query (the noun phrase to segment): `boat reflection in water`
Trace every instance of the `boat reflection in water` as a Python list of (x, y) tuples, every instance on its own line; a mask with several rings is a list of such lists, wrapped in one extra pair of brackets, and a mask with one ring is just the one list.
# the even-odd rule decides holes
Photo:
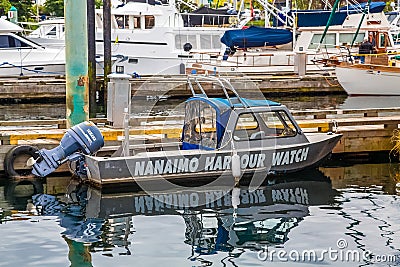
[[(112, 264), (119, 266), (131, 266), (134, 260), (143, 266), (184, 266), (206, 266), (210, 265), (243, 266), (266, 266), (258, 257), (267, 246), (269, 251), (285, 251), (336, 248), (337, 240), (346, 240), (349, 251), (370, 251), (377, 255), (391, 255), (391, 262), (398, 265), (400, 259), (398, 234), (400, 183), (400, 164), (359, 164), (345, 167), (324, 167), (319, 171), (303, 172), (267, 181), (257, 189), (251, 190), (243, 184), (236, 187), (223, 185), (209, 186), (198, 189), (190, 188), (186, 190), (160, 189), (156, 192), (147, 193), (140, 189), (129, 188), (122, 192), (101, 191), (63, 177), (48, 177), (45, 183), (41, 180), (9, 181), (5, 184), (0, 178), (0, 231), (4, 245), (2, 251), (2, 266), (29, 266), (33, 259), (42, 266), (104, 266)], [(332, 264), (331, 260), (311, 261), (313, 265)], [(285, 266), (297, 266), (299, 262), (284, 262)], [(357, 264), (370, 264), (370, 260), (361, 259)], [(20, 252), (24, 256), (27, 250), (31, 253), (25, 257), (16, 257)], [(353, 261), (343, 266), (356, 266)]]
[[(254, 190), (250, 190), (247, 186), (230, 187), (224, 186), (207, 187), (200, 191), (175, 191), (147, 194), (142, 191), (138, 191), (126, 193), (103, 193), (98, 190), (79, 183), (69, 187), (68, 197), (71, 202), (67, 204), (60, 202), (55, 196), (44, 194), (33, 195), (32, 199), (40, 214), (47, 215), (56, 215), (60, 217), (60, 226), (66, 229), (62, 234), (68, 244), (75, 242), (83, 244), (91, 243), (90, 252), (96, 252), (101, 251), (112, 256), (113, 247), (125, 248), (125, 254), (131, 254), (131, 240), (135, 240), (133, 217), (140, 215), (149, 216), (172, 215), (182, 216), (186, 225), (184, 242), (192, 247), (191, 261), (202, 255), (214, 254), (220, 251), (231, 252), (237, 248), (244, 248), (257, 251), (266, 245), (282, 244), (288, 240), (288, 233), (301, 222), (303, 218), (309, 214), (308, 206), (331, 204), (335, 202), (334, 197), (338, 195), (337, 191), (332, 188), (330, 180), (317, 170), (298, 173), (290, 177), (283, 177), (274, 181), (269, 181), (264, 185)], [(132, 233), (134, 238), (128, 238)]]

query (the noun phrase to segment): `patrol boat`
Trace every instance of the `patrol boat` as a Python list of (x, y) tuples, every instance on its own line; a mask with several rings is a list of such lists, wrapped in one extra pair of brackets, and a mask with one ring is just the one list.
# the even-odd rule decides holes
[[(226, 78), (195, 76), (188, 76), (188, 85), (193, 95), (186, 102), (184, 123), (180, 142), (151, 145), (152, 151), (139, 152), (134, 146), (124, 143), (112, 157), (99, 157), (94, 154), (105, 144), (100, 131), (93, 123), (85, 122), (77, 125), (68, 130), (59, 147), (49, 150), (43, 149), (39, 151), (39, 157), (33, 166), (33, 175), (44, 176), (52, 172), (60, 164), (66, 161), (76, 161), (77, 174), (87, 177), (90, 181), (100, 185), (145, 181), (159, 179), (195, 178), (228, 176), (238, 178), (244, 175), (255, 174), (265, 177), (270, 173), (284, 173), (293, 172), (316, 166), (327, 157), (340, 139), (342, 135), (331, 133), (304, 133), (294, 119), (286, 106), (267, 100), (254, 100), (241, 97)], [(204, 89), (205, 82), (221, 88), (225, 98), (209, 98)]]

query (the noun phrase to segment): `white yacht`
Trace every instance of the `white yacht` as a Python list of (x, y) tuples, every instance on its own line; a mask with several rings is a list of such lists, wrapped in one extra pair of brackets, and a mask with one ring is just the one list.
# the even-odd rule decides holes
[[(165, 74), (174, 74), (185, 73), (186, 62), (198, 59), (211, 61), (221, 50), (222, 45), (220, 39), (226, 30), (244, 26), (251, 18), (245, 17), (239, 20), (239, 15), (235, 14), (228, 15), (228, 9), (221, 9), (217, 10), (203, 7), (190, 13), (179, 13), (174, 0), (169, 1), (141, 0), (126, 0), (125, 3), (113, 3), (111, 10), (111, 33), (112, 55), (124, 59), (116, 64), (124, 66), (125, 72), (129, 74), (136, 73), (140, 75)], [(64, 19), (42, 21), (39, 28), (28, 36), (37, 42), (49, 47), (55, 45), (64, 44)], [(96, 43), (96, 54), (104, 54), (103, 29), (103, 9), (97, 9), (95, 21)]]
[[(249, 20), (239, 21), (238, 15), (231, 15), (217, 14), (213, 15), (206, 12), (182, 14), (178, 12), (174, 0), (161, 2), (153, 1), (128, 0), (123, 4), (111, 10), (111, 28), (112, 55), (124, 55), (126, 59), (119, 63), (124, 65), (126, 73), (136, 73), (140, 75), (159, 74), (175, 74), (184, 73), (187, 61), (192, 59), (194, 53), (203, 59), (213, 59), (212, 53), (218, 54), (222, 46), (220, 39), (227, 29), (241, 27)], [(96, 44), (97, 53), (103, 54), (103, 10), (96, 10)]]
[(63, 48), (46, 48), (17, 34), (18, 33), (23, 31), (22, 28), (4, 19), (0, 18), (0, 76), (31, 75), (56, 75), (65, 73), (65, 53)]

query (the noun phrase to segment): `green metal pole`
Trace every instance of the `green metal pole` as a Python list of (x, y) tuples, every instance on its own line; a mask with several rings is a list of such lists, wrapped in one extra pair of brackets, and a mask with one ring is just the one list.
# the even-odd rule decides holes
[(359, 23), (358, 27), (354, 36), (351, 44), (351, 48), (352, 48), (356, 39), (358, 34), (361, 27), (366, 14), (368, 13), (368, 10), (371, 3), (371, 0), (368, 0), (368, 5), (365, 6), (362, 17)]
[(320, 43), (321, 45), (325, 37), (329, 27), (330, 27), (331, 22), (335, 14), (337, 8), (340, 1), (341, 0), (336, 0), (333, 7), (332, 6), (332, 10), (329, 18), (327, 22), (327, 24), (325, 28), (322, 36), (321, 37)]
[(65, 0), (65, 39), (66, 47), (65, 49), (66, 59), (66, 114), (67, 128), (89, 119), (89, 103), (88, 98), (89, 94), (88, 81), (88, 45), (87, 22), (87, 5), (86, 1), (78, 0)]
[(67, 242), (69, 249), (68, 257), (71, 263), (70, 267), (93, 267), (91, 254), (90, 251), (90, 245), (86, 245), (86, 244), (71, 240), (64, 236), (64, 240)]

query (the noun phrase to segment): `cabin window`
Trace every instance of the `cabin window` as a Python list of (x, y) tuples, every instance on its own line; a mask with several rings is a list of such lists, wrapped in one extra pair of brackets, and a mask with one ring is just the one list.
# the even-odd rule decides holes
[(218, 35), (212, 35), (212, 48), (216, 49), (220, 49), (221, 47), (221, 43), (220, 38), (222, 38)]
[(11, 48), (26, 47), (30, 47), (29, 45), (23, 42), (22, 42), (18, 39), (14, 38), (10, 36), (0, 36), (0, 48)]
[(200, 101), (192, 101), (186, 104), (185, 113), (185, 122), (183, 132), (184, 132), (183, 141), (190, 144), (198, 145), (204, 147), (215, 149), (217, 145), (217, 133), (216, 111), (213, 107), (204, 102)]
[(138, 59), (136, 58), (129, 58), (128, 61), (129, 64), (138, 64)]
[(178, 49), (183, 49), (184, 44), (189, 43), (192, 45), (192, 49), (197, 49), (197, 46), (196, 35), (189, 35), (181, 34), (183, 35), (177, 34), (179, 35), (175, 35), (175, 48)]
[(254, 133), (259, 132), (259, 125), (257, 120), (254, 114), (252, 113), (243, 113), (239, 115), (234, 134), (233, 136), (234, 140), (249, 140), (253, 134)]
[(183, 44), (185, 44), (185, 42), (183, 41), (187, 40), (183, 38), (183, 35), (181, 35), (177, 34), (179, 35), (175, 35), (175, 49), (183, 49)]
[(8, 36), (0, 36), (0, 48), (9, 48)]
[(155, 25), (155, 17), (151, 15), (146, 15), (145, 18), (145, 29), (150, 29), (154, 27)]
[(45, 35), (52, 36), (56, 36), (56, 26), (52, 27), (51, 30)]
[(140, 16), (133, 16), (134, 24), (135, 25), (133, 25), (135, 29), (141, 28), (141, 25)]
[(260, 115), (263, 120), (268, 128), (274, 130), (276, 135), (281, 136), (295, 136), (297, 132), (295, 127), (293, 123), (288, 116), (286, 112), (282, 111), (278, 111), (274, 112), (266, 112), (260, 113)]
[[(354, 36), (354, 34), (352, 33), (341, 33), (339, 36), (339, 41), (340, 45), (350, 45), (352, 43)], [(354, 42), (355, 43), (361, 43), (363, 41), (364, 37), (364, 33), (358, 33), (356, 38)]]
[(379, 33), (379, 48), (385, 48), (387, 46), (386, 43), (385, 34), (383, 33)]
[[(336, 43), (336, 34), (332, 33), (330, 34), (326, 34), (324, 39), (322, 43), (322, 46), (330, 47), (334, 47)], [(309, 45), (308, 49), (314, 49), (318, 48), (319, 44), (321, 40), (322, 34), (314, 34), (311, 41), (310, 45)]]
[(200, 48), (203, 49), (211, 49), (211, 35), (200, 35)]
[(248, 113), (244, 113), (240, 114), (238, 119), (233, 138), (237, 141), (256, 140), (275, 137), (282, 137), (295, 136), (297, 132), (292, 122), (288, 116), (285, 111), (270, 111), (268, 112)]
[(196, 49), (198, 48), (197, 45), (197, 40), (196, 35), (188, 35), (187, 38), (187, 42), (191, 44), (192, 45), (192, 49)]
[(118, 27), (118, 28), (123, 29), (128, 29), (129, 27), (129, 17), (127, 14), (126, 16), (122, 15), (115, 15), (115, 19), (117, 23)]

